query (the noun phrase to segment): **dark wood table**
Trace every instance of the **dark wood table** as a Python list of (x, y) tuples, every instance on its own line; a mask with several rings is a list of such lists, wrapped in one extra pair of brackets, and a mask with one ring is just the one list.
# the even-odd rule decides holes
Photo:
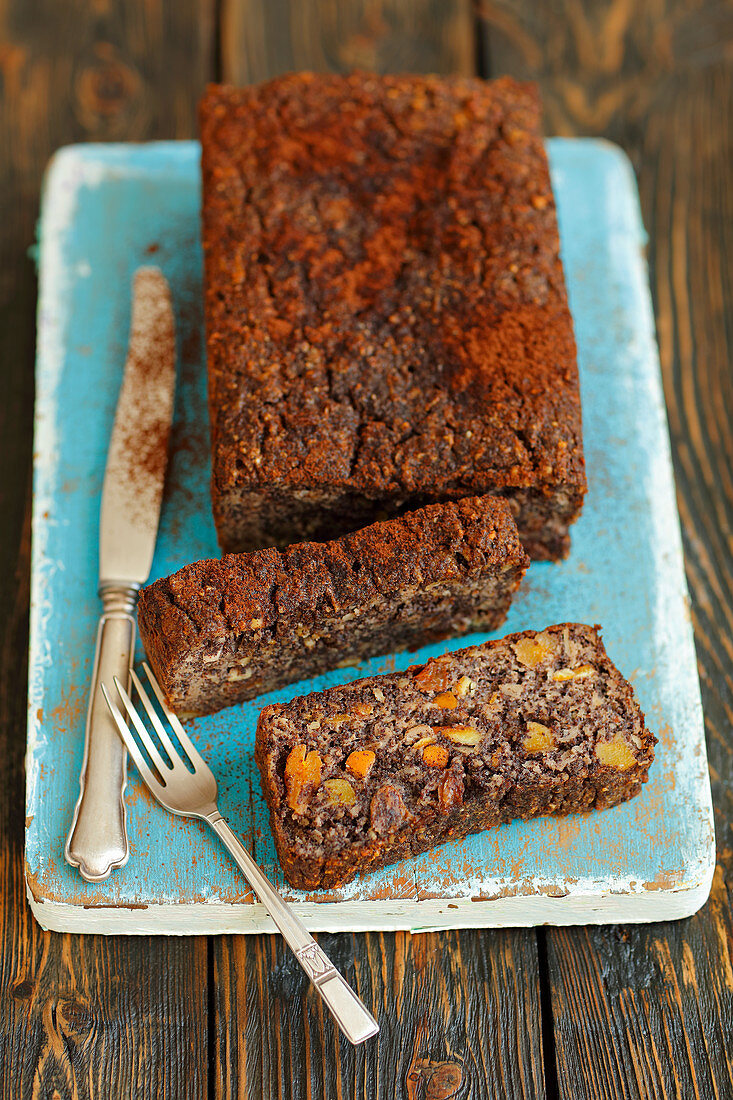
[[(486, 0), (473, 8), (468, 0), (24, 0), (7, 0), (0, 8), (0, 243), (0, 517), (0, 780), (2, 948), (0, 959), (0, 1069), (3, 1099), (285, 1097), (445, 1100), (449, 1097), (733, 1098), (733, 841), (733, 432), (733, 5), (715, 0)], [(196, 133), (196, 100), (209, 78), (251, 83), (288, 69), (338, 70), (355, 68), (531, 76), (543, 87), (548, 133), (604, 135), (629, 151), (640, 181), (701, 679), (718, 836), (718, 864), (710, 901), (698, 915), (684, 922), (622, 927), (320, 936), (329, 952), (366, 994), (383, 1027), (379, 1041), (355, 1051), (338, 1038), (279, 939), (267, 936), (178, 939), (69, 936), (40, 932), (26, 906), (22, 867), (35, 300), (32, 246), (41, 174), (51, 151), (66, 142), (190, 137)]]

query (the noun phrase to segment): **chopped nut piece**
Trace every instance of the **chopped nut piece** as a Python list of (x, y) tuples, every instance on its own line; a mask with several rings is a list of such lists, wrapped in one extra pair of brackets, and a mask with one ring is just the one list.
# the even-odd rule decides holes
[(458, 726), (454, 727), (434, 727), (435, 730), (451, 741), (460, 745), (473, 746), (479, 744), (484, 735), (483, 731), (470, 726)]
[(549, 727), (540, 723), (532, 721), (527, 721), (527, 736), (524, 742), (524, 749), (526, 753), (532, 754), (549, 751), (555, 747), (555, 739)]
[(411, 747), (411, 751), (417, 751), (426, 745), (434, 743), (437, 737), (433, 734), (430, 735), (424, 736), (417, 740)]
[(256, 618), (251, 620), (251, 624), (250, 622), (251, 629), (258, 629), (262, 627), (264, 620), (261, 618)]
[[(408, 728), (405, 732), (404, 736), (407, 741), (413, 738), (419, 738), (432, 734), (432, 727), (428, 725), (417, 725)], [(413, 749), (415, 746), (413, 743)]]
[(385, 697), (383, 692), (380, 688), (376, 687), (372, 690), (375, 697), (379, 702), (384, 703), (385, 701)]
[(499, 691), (494, 691), (491, 695), (487, 703), (482, 706), (481, 709), (484, 714), (489, 717), (493, 717), (501, 711), (503, 706), (503, 697)]
[(449, 687), (452, 676), (452, 664), (444, 659), (431, 659), (413, 678), (413, 682), (418, 689), (425, 692), (444, 691)]
[(591, 665), (583, 665), (575, 669), (565, 668), (559, 669), (551, 674), (551, 679), (557, 681), (579, 680), (587, 678), (595, 673), (596, 670)]
[(354, 775), (363, 779), (367, 777), (375, 761), (375, 753), (370, 750), (354, 750), (347, 758), (345, 764), (346, 768)]
[(464, 792), (464, 784), (461, 778), (449, 772), (440, 781), (438, 788), (438, 797), (441, 807), (446, 811), (456, 806), (462, 805)]
[(454, 694), (450, 692), (445, 692), (437, 695), (433, 700), (433, 705), (443, 709), (454, 709), (458, 706), (458, 702)]
[(475, 682), (463, 674), (452, 689), (454, 695), (460, 698), (475, 690), (476, 686)]
[(339, 778), (333, 778), (325, 781), (323, 785), (325, 791), (327, 792), (328, 800), (332, 805), (353, 805), (356, 801), (356, 795), (354, 789), (347, 780)]
[(403, 800), (402, 795), (398, 788), (391, 784), (387, 784), (377, 790), (370, 803), (370, 819), (372, 827), (379, 833), (383, 834), (392, 831), (401, 825), (407, 816), (407, 810)]
[(368, 716), (372, 714), (374, 707), (369, 704), (359, 703), (355, 705), (354, 709), (356, 713), (362, 716)]
[(284, 776), (288, 806), (296, 813), (302, 812), (306, 806), (308, 794), (320, 785), (321, 775), (321, 760), (319, 754), (314, 750), (308, 751), (305, 745), (297, 743), (288, 755), (285, 767)]
[(552, 647), (545, 642), (541, 641), (539, 635), (535, 640), (523, 638), (511, 645), (519, 662), (526, 667), (533, 668), (547, 658), (553, 652)]
[(596, 745), (596, 754), (601, 763), (620, 771), (625, 771), (636, 764), (636, 759), (624, 739), (617, 734), (609, 741), (599, 741)]
[(422, 758), (424, 763), (429, 767), (437, 767), (442, 768), (446, 766), (450, 758), (449, 751), (443, 746), (435, 744), (429, 744), (422, 751)]

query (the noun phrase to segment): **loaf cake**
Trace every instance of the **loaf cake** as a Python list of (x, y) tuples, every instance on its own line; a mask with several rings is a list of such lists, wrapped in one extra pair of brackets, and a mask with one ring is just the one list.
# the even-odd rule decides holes
[(296, 544), (281, 552), (273, 548), (193, 564), (141, 590), (138, 615), (141, 638), (154, 671), (175, 712), (188, 715), (208, 713), (337, 666), (341, 662), (391, 651), (474, 630), (491, 630), (500, 625), (528, 564), (507, 502), (497, 498), (485, 497), (429, 506), (329, 542)]
[(534, 558), (558, 559), (568, 551), (568, 527), (579, 514), (586, 488), (575, 342), (561, 263), (556, 212), (540, 127), (540, 102), (535, 87), (506, 78), (493, 81), (426, 76), (322, 75), (300, 73), (241, 90), (212, 85), (201, 104), (206, 332), (213, 467), (212, 499), (219, 540), (224, 551), (241, 551), (307, 539), (322, 540), (426, 503), (494, 492), (509, 498), (525, 547)]
[(257, 728), (256, 755), (278, 855), (288, 881), (299, 889), (338, 887), (354, 876), (426, 850), (442, 842), (512, 820), (609, 807), (636, 795), (646, 780), (656, 740), (647, 728), (631, 687), (607, 657), (597, 625), (561, 624), (454, 652), (402, 672), (361, 680), (262, 709)]

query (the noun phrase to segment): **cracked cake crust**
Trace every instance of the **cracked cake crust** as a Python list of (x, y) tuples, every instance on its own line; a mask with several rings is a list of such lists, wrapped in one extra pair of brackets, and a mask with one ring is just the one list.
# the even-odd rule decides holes
[(533, 557), (558, 558), (569, 548), (567, 530), (582, 506), (585, 482), (575, 344), (560, 257), (555, 208), (539, 125), (540, 105), (535, 87), (504, 78), (496, 81), (430, 77), (320, 76), (301, 72), (243, 90), (212, 85), (201, 105), (206, 322), (213, 463), (212, 496), (219, 541), (225, 550), (241, 550), (311, 538), (321, 539), (427, 502), (497, 491), (511, 501), (523, 540)]

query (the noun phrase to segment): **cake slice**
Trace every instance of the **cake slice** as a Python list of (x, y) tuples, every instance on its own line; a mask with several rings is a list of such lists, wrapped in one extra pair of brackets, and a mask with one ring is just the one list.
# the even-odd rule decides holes
[(558, 559), (569, 550), (568, 527), (579, 515), (586, 487), (576, 349), (563, 272), (554, 197), (540, 126), (541, 105), (536, 87), (506, 78), (488, 82), (455, 77), (296, 73), (242, 90), (212, 85), (201, 105), (206, 331), (213, 469), (212, 500), (219, 541), (225, 551), (240, 551), (310, 539), (321, 540), (427, 503), (495, 492), (510, 499), (525, 547), (533, 558)]
[(355, 876), (426, 850), (445, 841), (519, 818), (605, 808), (635, 796), (646, 781), (656, 739), (647, 729), (632, 688), (608, 658), (597, 626), (561, 624), (450, 653), (395, 674), (361, 680), (262, 709), (257, 727), (256, 755), (278, 855), (288, 881), (304, 890), (340, 886)]
[(493, 630), (501, 623), (528, 564), (507, 502), (486, 497), (427, 507), (325, 543), (308, 543), (197, 562), (141, 590), (138, 613), (139, 629), (150, 663), (174, 710), (181, 715), (205, 714), (331, 669), (340, 664), (474, 630)]

